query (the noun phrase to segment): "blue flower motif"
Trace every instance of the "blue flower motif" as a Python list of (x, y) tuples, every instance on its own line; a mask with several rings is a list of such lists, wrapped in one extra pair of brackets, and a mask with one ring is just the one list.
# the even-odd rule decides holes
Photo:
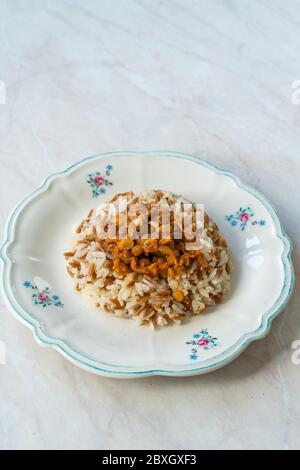
[(106, 187), (112, 186), (113, 182), (108, 178), (111, 174), (112, 166), (110, 164), (106, 166), (104, 174), (98, 171), (90, 172), (87, 176), (86, 182), (90, 185), (92, 193), (92, 197), (97, 197), (106, 193)]
[(266, 224), (267, 223), (263, 220), (258, 220), (254, 218), (254, 211), (249, 207), (240, 207), (236, 212), (225, 216), (225, 220), (227, 220), (232, 227), (240, 226), (241, 231), (245, 231), (245, 230), (248, 225), (248, 223), (252, 225), (253, 226), (258, 225), (262, 226)]
[(190, 355), (190, 359), (192, 360), (196, 360), (198, 358), (197, 354), (194, 353)]
[(198, 359), (199, 355), (198, 354), (199, 350), (203, 351), (207, 351), (214, 348), (219, 347), (218, 338), (213, 336), (209, 334), (209, 333), (206, 327), (205, 329), (201, 329), (198, 333), (192, 334), (192, 339), (188, 341), (186, 341), (186, 344), (188, 344), (192, 346), (190, 350), (190, 352), (189, 356), (190, 360), (194, 360)]
[(28, 281), (24, 281), (23, 284), (24, 287), (27, 288), (31, 287), (33, 291), (31, 295), (31, 297), (33, 305), (38, 305), (43, 307), (52, 306), (64, 308), (64, 304), (61, 301), (59, 296), (55, 294), (52, 296), (49, 295), (51, 290), (49, 287), (45, 287), (43, 290), (39, 290), (38, 286), (34, 284), (32, 284)]

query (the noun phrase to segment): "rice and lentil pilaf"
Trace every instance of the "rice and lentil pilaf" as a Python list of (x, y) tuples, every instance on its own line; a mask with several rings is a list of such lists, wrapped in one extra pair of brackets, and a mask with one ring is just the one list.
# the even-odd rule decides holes
[[(175, 233), (178, 214), (174, 208), (182, 204), (191, 203), (180, 196), (160, 190), (153, 190), (136, 195), (132, 192), (119, 194), (95, 210), (91, 209), (86, 217), (75, 230), (75, 240), (70, 252), (65, 253), (68, 274), (73, 278), (77, 290), (89, 296), (98, 308), (119, 317), (133, 318), (140, 324), (148, 324), (153, 327), (166, 325), (173, 322), (179, 323), (192, 315), (199, 315), (209, 306), (221, 302), (230, 285), (230, 266), (229, 251), (225, 238), (221, 235), (217, 226), (209, 216), (203, 212), (203, 226), (200, 245), (193, 249), (187, 249), (187, 242), (192, 240), (183, 232), (181, 238), (175, 238)], [(109, 220), (113, 217), (119, 231), (122, 226), (122, 218), (126, 212), (128, 220), (128, 232), (126, 238), (103, 236), (103, 230), (107, 229)], [(150, 216), (151, 207), (166, 207), (170, 209), (171, 230), (166, 237), (164, 230), (163, 221), (160, 211), (155, 223)], [(112, 204), (116, 207), (121, 198), (126, 200), (126, 209), (118, 209), (113, 216), (110, 208)], [(151, 229), (152, 238), (135, 237), (145, 227)], [(195, 230), (195, 203), (192, 207), (192, 226)]]

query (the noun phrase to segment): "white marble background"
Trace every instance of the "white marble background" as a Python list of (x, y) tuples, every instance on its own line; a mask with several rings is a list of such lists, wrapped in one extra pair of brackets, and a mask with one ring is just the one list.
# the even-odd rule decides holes
[[(4, 223), (13, 206), (51, 172), (61, 169), (87, 155), (114, 150), (170, 149), (204, 156), (209, 161), (234, 172), (262, 192), (273, 201), (295, 246), (294, 257), (295, 269), (299, 272), (300, 210), (299, 205), (300, 153), (300, 105), (291, 103), (292, 82), (300, 79), (300, 1), (294, 0), (0, 0), (0, 79), (6, 84), (6, 104), (0, 104), (0, 223)], [(189, 449), (300, 448), (300, 367), (291, 362), (291, 343), (300, 337), (298, 281), (294, 295), (284, 314), (275, 322), (271, 333), (265, 340), (252, 344), (242, 356), (223, 369), (206, 376), (183, 379), (157, 377), (133, 381), (119, 381), (93, 376), (73, 366), (54, 351), (40, 348), (29, 331), (11, 316), (1, 301), (0, 318), (0, 339), (6, 343), (6, 365), (0, 365), (0, 447), (4, 449), (105, 448)]]

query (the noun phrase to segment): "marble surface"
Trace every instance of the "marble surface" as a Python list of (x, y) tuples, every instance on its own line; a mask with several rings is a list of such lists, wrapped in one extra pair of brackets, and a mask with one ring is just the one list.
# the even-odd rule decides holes
[[(300, 79), (300, 2), (280, 0), (161, 0), (74, 0), (1, 0), (0, 5), (0, 103), (0, 221), (2, 226), (13, 206), (51, 172), (61, 169), (85, 156), (103, 151), (167, 149), (193, 153), (233, 172), (264, 193), (275, 205), (286, 229), (294, 243), (294, 263), (297, 276), (300, 265), (299, 252), (300, 104), (292, 96), (294, 82)], [(182, 379), (156, 377), (147, 379), (118, 381), (94, 376), (73, 366), (54, 351), (39, 347), (28, 329), (13, 318), (1, 301), (0, 318), (0, 339), (6, 346), (6, 365), (0, 365), (0, 449), (39, 449), (129, 449), (133, 448), (160, 449), (246, 449), (294, 449), (300, 447), (300, 366), (292, 362), (292, 343), (300, 338), (298, 283), (297, 279), (295, 292), (285, 312), (274, 323), (272, 331), (267, 338), (250, 346), (242, 356), (224, 368), (205, 376)]]

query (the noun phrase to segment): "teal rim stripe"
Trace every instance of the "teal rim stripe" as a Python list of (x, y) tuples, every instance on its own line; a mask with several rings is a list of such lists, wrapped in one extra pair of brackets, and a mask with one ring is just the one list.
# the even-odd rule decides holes
[[(150, 151), (146, 152), (132, 151), (125, 152), (110, 152), (87, 157), (60, 172), (52, 174), (45, 178), (41, 185), (20, 202), (11, 213), (6, 226), (5, 239), (0, 250), (0, 255), (3, 262), (1, 289), (8, 306), (19, 319), (32, 329), (36, 339), (45, 345), (53, 347), (79, 366), (89, 369), (93, 372), (101, 372), (108, 375), (115, 374), (120, 376), (133, 375), (172, 374), (190, 374), (204, 372), (208, 370), (213, 370), (229, 362), (241, 353), (251, 342), (264, 336), (268, 333), (272, 321), (286, 305), (292, 292), (295, 278), (291, 257), (291, 243), (284, 231), (276, 211), (269, 201), (260, 193), (246, 184), (230, 172), (222, 170), (211, 164), (195, 156), (169, 151)], [(186, 369), (173, 370), (154, 368), (136, 371), (112, 370), (97, 366), (91, 363), (95, 363), (115, 368), (136, 368), (140, 366), (124, 366), (113, 364), (109, 364), (89, 358), (71, 348), (61, 340), (47, 336), (42, 332), (39, 325), (17, 302), (10, 287), (8, 279), (4, 276), (9, 274), (12, 262), (7, 255), (7, 248), (14, 238), (9, 236), (15, 234), (13, 230), (19, 213), (30, 200), (48, 188), (48, 184), (60, 176), (68, 174), (84, 165), (88, 161), (111, 157), (147, 156), (147, 155), (179, 158), (192, 161), (205, 167), (216, 173), (224, 175), (232, 179), (237, 186), (245, 190), (256, 198), (264, 207), (271, 217), (275, 226), (277, 237), (282, 241), (284, 248), (281, 258), (284, 269), (284, 283), (281, 293), (270, 309), (262, 315), (262, 322), (255, 331), (245, 334), (233, 345), (223, 352), (207, 361), (215, 360), (219, 356), (226, 356), (221, 360), (199, 367), (191, 367), (197, 365), (197, 361), (192, 364), (181, 364), (176, 367), (190, 367)], [(91, 362), (85, 362), (83, 358)], [(281, 301), (280, 305), (276, 306)]]

